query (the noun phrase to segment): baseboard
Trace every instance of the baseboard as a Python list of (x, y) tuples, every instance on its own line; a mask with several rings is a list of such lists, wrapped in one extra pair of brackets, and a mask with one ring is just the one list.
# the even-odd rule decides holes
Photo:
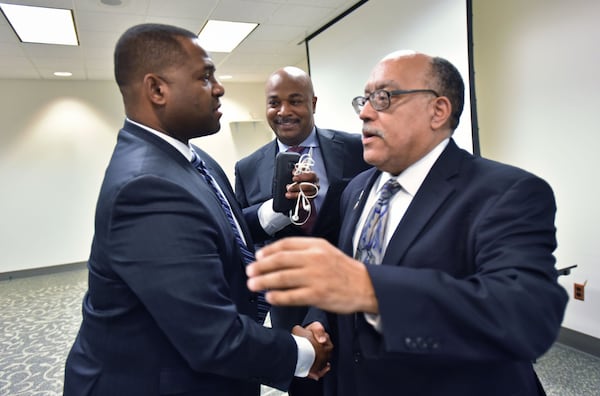
[(0, 273), (0, 281), (10, 280), (20, 278), (57, 273), (67, 271), (85, 269), (87, 268), (87, 262), (74, 262), (76, 263), (71, 263), (47, 267), (37, 268), (15, 271)]
[[(557, 342), (583, 352), (600, 358), (600, 339), (577, 331), (562, 327), (558, 336)], [(77, 262), (67, 264), (38, 268), (1, 273), (0, 274), (0, 281), (10, 280), (20, 278), (57, 273), (66, 271), (87, 269), (87, 262)]]
[(559, 333), (557, 341), (562, 344), (573, 348), (583, 352), (600, 358), (600, 339), (577, 331), (562, 327)]

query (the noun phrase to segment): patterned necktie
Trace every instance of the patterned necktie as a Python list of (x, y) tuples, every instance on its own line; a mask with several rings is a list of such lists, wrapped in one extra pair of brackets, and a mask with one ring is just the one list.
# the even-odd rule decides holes
[[(311, 207), (310, 213), (301, 207), (299, 209), (299, 215), (301, 219), (307, 218), (306, 222), (301, 225), (300, 227), (306, 235), (310, 235), (316, 219), (317, 215), (316, 211), (316, 207), (312, 199), (308, 199)], [(308, 147), (304, 146), (289, 146), (286, 151), (289, 152), (294, 152), (302, 155)]]
[(392, 196), (402, 188), (395, 178), (391, 178), (385, 183), (380, 192), (375, 204), (369, 213), (361, 233), (356, 252), (355, 258), (365, 264), (381, 264), (385, 250), (384, 243), (385, 233), (389, 211), (389, 202)]
[[(229, 203), (218, 187), (217, 182), (208, 171), (205, 164), (195, 152), (193, 152), (192, 161), (192, 165), (196, 167), (204, 177), (207, 182), (211, 187), (217, 197), (230, 224), (234, 233), (238, 245), (242, 254), (243, 261), (246, 266), (255, 260), (254, 254), (247, 247), (241, 236)], [(263, 324), (270, 307), (270, 305), (266, 302), (263, 291), (257, 294), (258, 311), (258, 315), (257, 319), (258, 323)]]

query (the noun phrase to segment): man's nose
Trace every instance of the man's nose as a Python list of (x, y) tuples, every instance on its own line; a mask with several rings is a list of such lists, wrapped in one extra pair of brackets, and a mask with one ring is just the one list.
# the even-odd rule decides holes
[(278, 114), (281, 115), (289, 114), (290, 108), (290, 106), (288, 102), (284, 101), (282, 101), (280, 105), (278, 110)]

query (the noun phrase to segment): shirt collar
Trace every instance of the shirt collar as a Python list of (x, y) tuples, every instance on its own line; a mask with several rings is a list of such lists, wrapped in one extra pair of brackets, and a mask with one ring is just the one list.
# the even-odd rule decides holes
[(129, 122), (155, 135), (164, 140), (179, 151), (187, 160), (191, 162), (192, 158), (192, 151), (191, 146), (184, 143), (162, 132), (156, 130), (145, 125), (139, 123), (128, 118), (125, 119)]
[[(400, 175), (396, 176), (397, 180), (402, 187), (404, 191), (408, 193), (411, 197), (414, 197), (430, 170), (449, 142), (449, 137), (441, 142), (432, 150), (419, 160), (404, 170)], [(394, 176), (387, 172), (382, 172), (381, 176), (376, 184), (376, 191), (378, 192), (388, 180)]]

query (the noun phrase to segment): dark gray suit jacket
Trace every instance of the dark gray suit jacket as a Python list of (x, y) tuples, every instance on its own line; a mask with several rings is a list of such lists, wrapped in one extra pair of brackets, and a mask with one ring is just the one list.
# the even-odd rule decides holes
[[(336, 245), (339, 232), (339, 199), (343, 190), (351, 178), (370, 166), (363, 161), (361, 135), (333, 130), (316, 128), (317, 135), (330, 186), (313, 228), (312, 235), (322, 237)], [(275, 158), (278, 152), (277, 141), (273, 140), (260, 148), (250, 155), (237, 162), (235, 166), (235, 191), (238, 201), (243, 209), (244, 215), (251, 229), (255, 242), (267, 241), (273, 239), (279, 239), (285, 236), (291, 236), (304, 235), (299, 227), (291, 225), (279, 232), (272, 238), (266, 234), (258, 222), (257, 210), (262, 203), (272, 198), (272, 185), (274, 170)]]
[[(127, 121), (120, 134), (105, 175), (96, 210), (95, 233), (89, 261), (89, 286), (83, 302), (83, 322), (67, 360), (65, 372), (65, 395), (222, 395), (258, 396), (260, 382), (285, 390), (293, 378), (297, 357), (296, 343), (288, 332), (266, 328), (255, 321), (257, 310), (255, 295), (247, 289), (243, 261), (231, 227), (214, 193), (199, 172), (171, 144)], [(247, 239), (252, 241), (224, 172), (208, 154), (196, 148), (229, 200)]]
[[(340, 131), (316, 128), (316, 131), (330, 186), (313, 228), (312, 235), (325, 238), (333, 244), (337, 244), (340, 226), (339, 200), (343, 190), (351, 179), (359, 173), (370, 167), (363, 159), (362, 135)], [(274, 140), (260, 148), (250, 155), (237, 162), (235, 166), (235, 190), (236, 196), (241, 206), (255, 242), (262, 244), (288, 236), (299, 236), (304, 234), (300, 227), (293, 225), (287, 226), (273, 237), (266, 234), (259, 223), (257, 212), (262, 203), (272, 198), (272, 185), (274, 170), (275, 158), (278, 152), (278, 143)], [(301, 322), (306, 312), (306, 308), (287, 308), (273, 307), (271, 311), (272, 326), (288, 329)]]

